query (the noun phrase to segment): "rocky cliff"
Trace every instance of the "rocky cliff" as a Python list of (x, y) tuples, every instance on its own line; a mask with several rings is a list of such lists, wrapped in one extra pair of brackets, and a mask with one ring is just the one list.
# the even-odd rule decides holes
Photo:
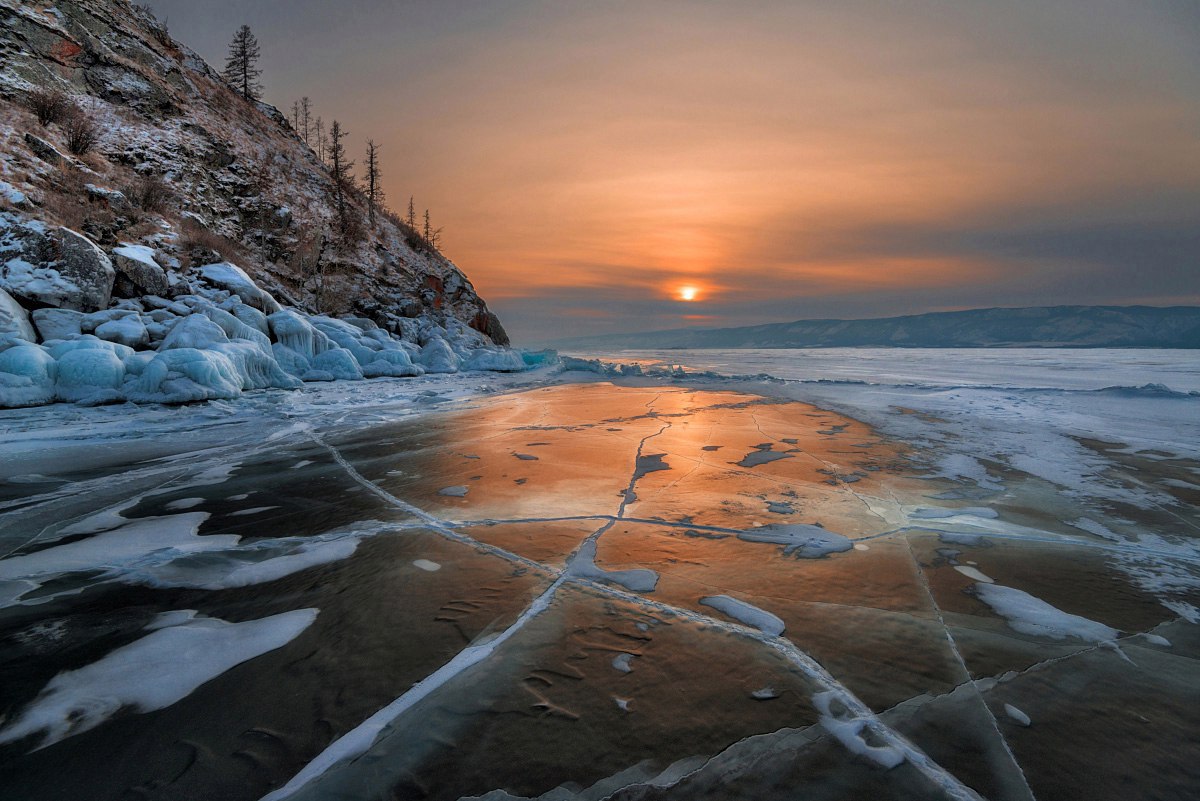
[[(435, 339), (448, 346), (452, 360), (436, 345), (438, 366), (512, 362), (511, 358), (474, 357), (474, 351), (509, 344), (503, 329), (463, 273), (415, 230), (387, 212), (369, 221), (364, 197), (351, 188), (347, 214), (339, 217), (334, 201), (336, 187), (330, 172), (273, 106), (242, 99), (196, 54), (172, 39), (153, 15), (123, 0), (0, 1), (0, 340), (49, 347), (57, 340), (98, 339), (138, 350), (158, 350), (177, 321), (215, 306), (246, 320), (269, 340), (263, 348), (282, 344), (268, 317), (280, 313), (318, 322), (307, 359), (344, 346), (320, 331), (350, 320), (371, 352), (404, 350), (421, 370), (420, 355)], [(331, 372), (293, 363), (290, 373), (303, 381)], [(137, 317), (118, 338), (106, 324)], [(383, 363), (369, 354), (355, 354), (360, 368)]]

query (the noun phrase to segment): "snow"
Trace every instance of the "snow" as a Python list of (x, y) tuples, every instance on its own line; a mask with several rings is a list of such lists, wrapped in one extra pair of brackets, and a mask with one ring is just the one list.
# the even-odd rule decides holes
[(1004, 703), (1004, 708), (1006, 715), (1012, 720), (1022, 726), (1027, 727), (1031, 726), (1031, 719), (1027, 714), (1018, 708), (1008, 703)]
[(469, 491), (469, 487), (462, 485), (456, 485), (454, 486), (446, 487), (439, 490), (438, 494), (443, 496), (456, 497), (465, 497)]
[(701, 598), (699, 603), (713, 608), (732, 618), (772, 636), (779, 636), (785, 631), (785, 624), (780, 618), (753, 605), (726, 595), (718, 595)]
[(995, 580), (983, 573), (975, 567), (970, 565), (955, 565), (954, 569), (963, 575), (977, 582), (989, 584), (993, 584)]
[(113, 249), (113, 253), (138, 262), (155, 269), (161, 269), (154, 257), (154, 252), (152, 248), (142, 245), (123, 243)]
[(1120, 635), (1119, 631), (1101, 623), (1064, 612), (1049, 604), (1018, 589), (995, 584), (977, 583), (974, 588), (976, 596), (1006, 620), (1012, 629), (1023, 634), (1061, 640), (1071, 637), (1094, 643), (1113, 641)]
[(0, 560), (0, 580), (36, 578), (75, 571), (110, 569), (127, 566), (152, 553), (166, 549), (179, 554), (228, 548), (240, 539), (233, 535), (198, 536), (199, 526), (210, 516), (204, 512), (190, 512), (171, 516), (143, 518), (130, 521), (119, 527), (61, 545), (53, 546), (25, 555), (13, 556)]
[(239, 624), (188, 614), (164, 621), (160, 618), (153, 632), (83, 667), (58, 673), (20, 714), (0, 731), (0, 745), (41, 734), (39, 749), (96, 727), (125, 707), (144, 713), (168, 707), (191, 694), (202, 685), (242, 663), (290, 643), (316, 620), (318, 609), (301, 609)]
[(848, 538), (815, 525), (801, 524), (772, 524), (740, 532), (737, 538), (750, 542), (778, 544), (784, 546), (782, 553), (800, 558), (820, 558), (827, 555), (851, 550), (853, 544)]
[(869, 733), (870, 718), (853, 716), (841, 701), (837, 692), (832, 690), (818, 693), (812, 697), (813, 704), (820, 716), (819, 724), (852, 753), (861, 756), (886, 769), (894, 768), (905, 760), (905, 753), (899, 748), (892, 745), (875, 745), (867, 742), (863, 732)]
[(637, 655), (629, 653), (620, 653), (613, 658), (611, 664), (614, 669), (622, 673), (632, 673), (632, 669), (631, 662)]
[(441, 564), (425, 559), (418, 559), (413, 561), (413, 565), (422, 570), (429, 572), (435, 572), (441, 569)]
[(918, 508), (909, 515), (914, 519), (925, 520), (937, 520), (961, 516), (976, 517), (988, 519), (998, 518), (998, 514), (994, 509), (983, 507), (965, 507), (963, 508)]

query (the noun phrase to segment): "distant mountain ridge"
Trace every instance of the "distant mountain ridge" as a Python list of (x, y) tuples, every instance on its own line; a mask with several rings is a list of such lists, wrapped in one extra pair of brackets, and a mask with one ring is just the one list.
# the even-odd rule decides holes
[(1056, 306), (1052, 307), (991, 308), (869, 319), (822, 319), (726, 328), (686, 329), (581, 337), (559, 340), (552, 344), (562, 348), (775, 348), (876, 347), (960, 347), (975, 348), (1038, 347), (1088, 348), (1118, 347), (1200, 348), (1200, 306), (1153, 307), (1147, 306)]

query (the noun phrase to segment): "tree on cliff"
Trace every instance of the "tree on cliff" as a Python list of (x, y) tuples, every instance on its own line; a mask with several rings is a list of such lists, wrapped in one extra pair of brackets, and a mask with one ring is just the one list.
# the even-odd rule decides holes
[(339, 121), (335, 120), (330, 125), (327, 153), (330, 173), (334, 183), (335, 205), (340, 231), (346, 235), (352, 228), (352, 221), (348, 212), (347, 196), (354, 190), (354, 179), (352, 174), (353, 162), (346, 159), (345, 145), (341, 142), (348, 134), (341, 127)]
[(257, 68), (260, 50), (258, 42), (248, 25), (242, 25), (235, 34), (229, 46), (229, 52), (223, 75), (233, 88), (247, 100), (258, 101), (263, 86), (257, 80), (263, 72)]
[(366, 159), (365, 191), (368, 204), (369, 222), (374, 227), (376, 219), (376, 208), (382, 204), (384, 199), (384, 193), (381, 186), (381, 174), (378, 159), (378, 146), (369, 138), (367, 142)]

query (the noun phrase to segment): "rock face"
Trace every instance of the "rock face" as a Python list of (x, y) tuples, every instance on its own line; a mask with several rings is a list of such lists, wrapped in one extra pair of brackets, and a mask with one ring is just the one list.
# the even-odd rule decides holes
[(164, 296), (168, 294), (169, 284), (165, 271), (154, 261), (153, 251), (143, 246), (124, 244), (113, 251), (115, 266), (119, 274), (118, 279), (128, 280), (132, 292), (128, 294)]
[[(152, 248), (163, 276), (142, 260), (116, 254), (120, 297), (136, 291), (162, 295), (193, 267), (232, 260), (269, 296), (313, 314), (364, 316), (395, 335), (405, 329), (404, 319), (429, 318), (469, 325), (500, 345), (508, 340), (503, 328), (458, 268), (399, 219), (384, 213), (373, 226), (367, 223), (365, 203), (355, 192), (349, 200), (354, 231), (335, 224), (334, 185), (326, 167), (274, 107), (244, 101), (196, 54), (173, 40), (148, 12), (124, 0), (46, 0), (37, 3), (0, 0), (0, 143), (0, 175), (28, 177), (14, 188), (33, 201), (32, 218), (44, 220), (47, 231), (64, 224), (109, 249), (127, 241)], [(24, 302), (90, 311), (108, 306), (112, 267), (86, 243), (61, 233), (46, 235), (62, 253), (52, 257), (65, 284), (58, 286), (46, 274), (27, 278), (11, 269), (3, 285)], [(60, 126), (41, 126), (23, 104), (33, 89), (62, 90), (98, 127), (98, 141), (86, 157), (70, 158)], [(404, 164), (404, 153), (385, 153), (384, 166)]]
[(10, 218), (0, 220), (0, 226), (7, 222), (7, 227), (0, 229), (0, 257), (6, 260), (0, 267), (0, 288), (33, 307), (46, 306), (88, 312), (108, 308), (116, 272), (108, 256), (92, 241), (78, 233), (66, 228), (51, 230), (36, 222), (19, 223)]

